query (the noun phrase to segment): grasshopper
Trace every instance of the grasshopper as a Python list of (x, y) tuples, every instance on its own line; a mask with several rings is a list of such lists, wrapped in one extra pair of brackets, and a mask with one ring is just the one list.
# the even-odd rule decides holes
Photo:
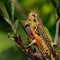
[[(29, 46), (34, 43), (36, 43), (39, 48), (41, 51), (44, 57), (50, 57), (52, 53), (52, 56), (56, 56), (56, 55), (53, 49), (53, 45), (54, 43), (50, 41), (50, 40), (47, 35), (44, 29), (44, 27), (36, 12), (34, 11), (32, 11), (29, 15), (27, 21), (25, 22), (25, 26), (29, 26), (28, 30), (29, 28), (29, 31), (27, 30), (29, 37), (29, 38), (33, 39), (31, 41), (33, 40), (34, 42), (30, 44), (29, 45)], [(47, 60), (47, 59), (46, 58), (46, 60)]]

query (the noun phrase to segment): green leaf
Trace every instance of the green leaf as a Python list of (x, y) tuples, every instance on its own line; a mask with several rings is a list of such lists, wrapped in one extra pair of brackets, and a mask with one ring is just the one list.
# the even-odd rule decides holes
[(13, 31), (16, 33), (16, 30), (13, 24), (12, 25), (12, 21), (10, 19), (8, 12), (7, 13), (6, 7), (3, 1), (3, 0), (2, 1), (0, 0), (0, 13), (8, 24), (10, 24), (10, 26), (11, 26)]
[(20, 23), (17, 29), (17, 33), (19, 33), (23, 42), (26, 44), (28, 44), (28, 39), (25, 29), (23, 29), (24, 25), (22, 28), (21, 24), (22, 23)]
[(2, 15), (6, 22), (8, 22), (11, 26), (12, 24), (12, 23), (10, 19), (9, 15), (6, 9), (6, 5), (5, 7), (3, 0), (2, 1), (0, 0), (0, 14)]
[(12, 19), (14, 23), (14, 6), (15, 0), (11, 0), (11, 6), (12, 10), (11, 8), (12, 12)]
[(15, 28), (17, 29), (19, 25), (19, 20), (16, 20), (14, 24)]

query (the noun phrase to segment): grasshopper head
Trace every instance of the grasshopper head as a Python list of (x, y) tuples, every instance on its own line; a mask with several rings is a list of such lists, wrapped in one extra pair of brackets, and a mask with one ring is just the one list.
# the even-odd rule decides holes
[(33, 27), (38, 26), (38, 16), (36, 12), (37, 11), (33, 11), (29, 14), (28, 19), (28, 21), (31, 21), (30, 25)]
[(36, 23), (36, 19), (37, 15), (36, 11), (33, 11), (29, 14), (28, 19), (31, 21), (35, 21)]

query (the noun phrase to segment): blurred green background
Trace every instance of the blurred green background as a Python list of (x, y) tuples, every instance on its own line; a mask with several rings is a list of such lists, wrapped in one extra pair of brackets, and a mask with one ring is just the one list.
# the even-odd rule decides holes
[[(55, 9), (50, 0), (15, 0), (15, 4), (14, 7), (15, 5), (14, 9), (15, 7), (14, 12), (14, 20), (18, 20), (23, 21), (21, 20), (26, 20), (28, 15), (30, 12), (31, 11), (35, 11), (33, 10), (37, 11), (38, 14), (42, 21), (45, 27), (46, 26), (47, 27), (51, 34), (52, 38), (53, 41), (54, 39), (55, 34), (55, 30), (56, 18)], [(8, 33), (12, 31), (10, 25), (6, 22), (1, 14), (0, 15), (0, 60), (27, 60), (26, 56), (16, 48), (16, 46), (15, 42), (11, 41), (13, 40), (8, 39)], [(11, 0), (0, 0), (0, 1), (4, 1), (3, 2), (6, 7), (6, 11), (7, 9), (10, 18), (11, 20), (11, 14), (12, 10), (11, 5)], [(27, 41), (27, 36), (24, 30), (23, 29), (22, 25), (20, 24), (19, 28), (18, 28), (20, 32), (21, 36), (25, 43), (27, 42), (26, 39)], [(58, 47), (56, 48), (57, 52), (60, 52), (60, 40), (59, 42), (60, 38), (60, 36), (59, 34)], [(3, 9), (3, 7), (1, 4), (0, 7), (2, 7)], [(55, 1), (57, 2), (59, 0)], [(1, 13), (1, 9), (0, 11)], [(4, 9), (3, 10), (4, 12)]]

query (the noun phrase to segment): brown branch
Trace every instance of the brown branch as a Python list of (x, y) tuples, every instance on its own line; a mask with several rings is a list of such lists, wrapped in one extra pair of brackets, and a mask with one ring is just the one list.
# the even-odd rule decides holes
[(18, 49), (25, 54), (31, 58), (31, 60), (36, 60), (34, 56), (30, 51), (29, 49), (22, 49), (17, 46)]
[[(17, 44), (17, 48), (29, 57), (33, 60), (42, 60), (38, 54), (35, 54), (34, 56), (34, 52), (33, 54), (29, 48), (27, 48), (27, 47), (22, 41), (20, 35), (21, 34), (18, 34), (14, 36), (15, 41)], [(23, 48), (18, 47), (20, 46)], [(19, 45), (19, 46), (18, 46), (18, 45)]]

